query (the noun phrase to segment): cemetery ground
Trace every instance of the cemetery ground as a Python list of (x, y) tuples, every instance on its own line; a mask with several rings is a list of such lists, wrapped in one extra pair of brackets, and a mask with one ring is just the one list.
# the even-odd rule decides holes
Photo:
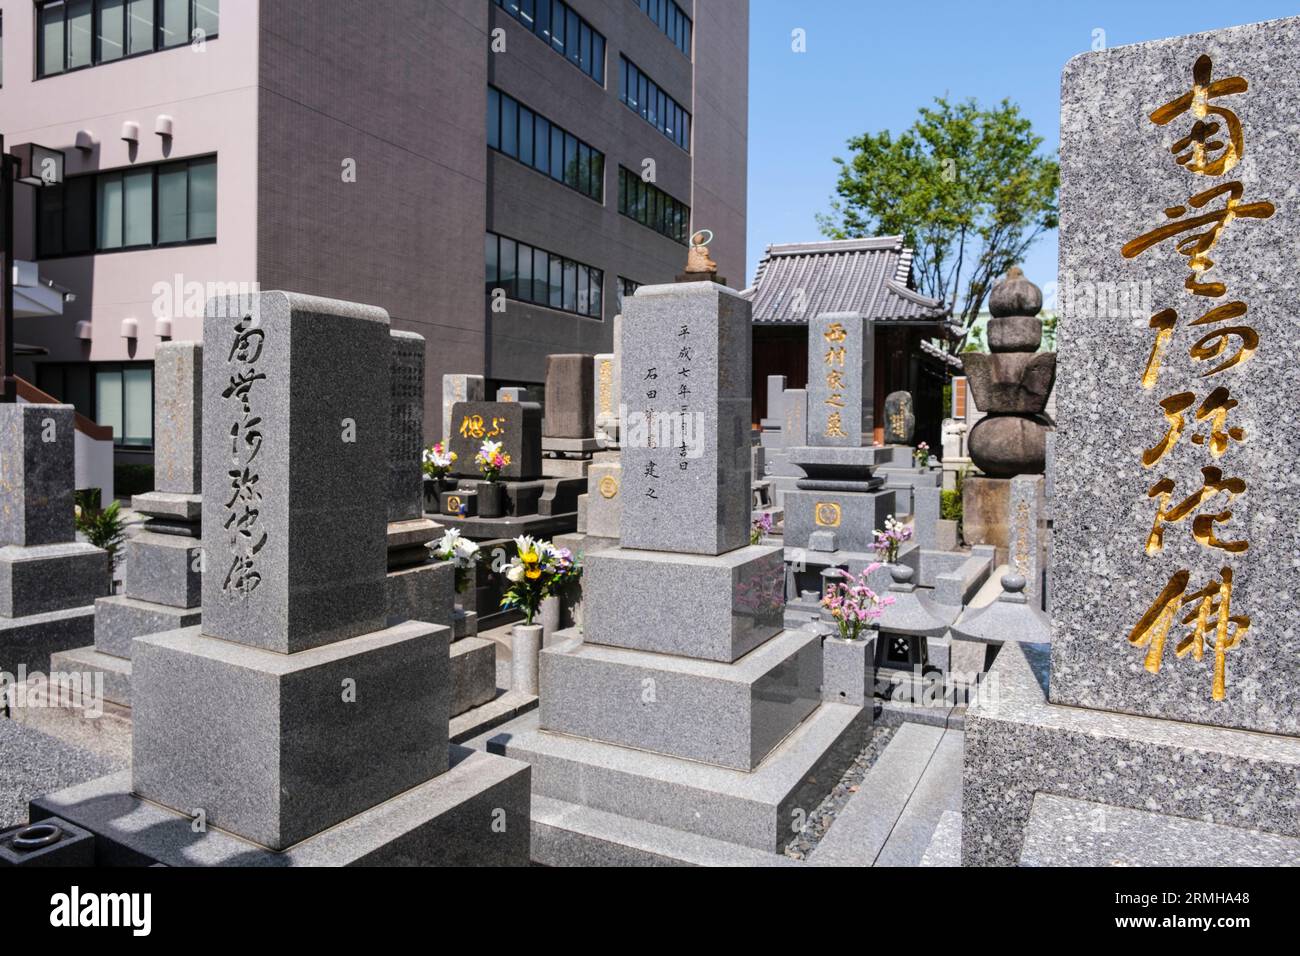
[[(959, 907), (974, 884), (1033, 929), (1170, 928), (1222, 934), (1280, 918), (1285, 895), (1270, 869), (1300, 864), (1300, 709), (1292, 593), (1300, 531), (1289, 509), (1300, 479), (1285, 458), (1297, 425), (1287, 378), (1296, 351), (1293, 132), (1300, 17), (1082, 54), (1063, 67), (1061, 271), (1069, 276), (1055, 349), (1044, 348), (1043, 290), (1013, 264), (988, 291), (988, 352), (964, 352), (941, 448), (918, 436), (918, 395), (878, 389), (877, 323), (861, 309), (824, 308), (807, 317), (806, 387), (768, 377), (766, 415), (754, 422), (754, 291), (728, 287), (697, 231), (678, 281), (643, 285), (624, 298), (611, 352), (550, 354), (543, 389), (489, 388), (482, 374), (445, 374), (442, 421), (425, 421), (426, 362), (440, 343), (395, 328), (383, 307), (283, 290), (210, 298), (199, 341), (160, 343), (155, 486), (116, 507), (77, 494), (74, 408), (55, 402), (0, 402), (0, 864), (38, 923), (101, 926), (100, 888), (141, 887), (174, 908), (184, 867), (259, 912), (277, 905), (286, 867), (892, 869), (883, 880), (839, 888), (872, 926)], [(1150, 290), (1141, 310), (1118, 311), (1084, 287), (1103, 278)], [(903, 288), (908, 309), (943, 306)], [(115, 925), (145, 920), (133, 897)], [(843, 239), (829, 254), (862, 253), (861, 242)], [(231, 870), (268, 884), (222, 884)]]

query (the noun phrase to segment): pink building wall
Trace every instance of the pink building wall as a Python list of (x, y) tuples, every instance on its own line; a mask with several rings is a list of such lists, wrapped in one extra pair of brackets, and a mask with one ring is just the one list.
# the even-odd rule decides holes
[[(219, 35), (200, 50), (182, 47), (35, 80), (35, 18), (32, 0), (0, 0), (4, 23), (3, 87), (0, 91), (0, 127), (9, 145), (31, 142), (67, 151), (66, 175), (137, 166), (200, 155), (217, 154), (217, 243), (42, 260), (39, 273), (76, 293), (76, 301), (66, 304), (63, 318), (18, 320), (16, 339), (49, 348), (51, 361), (153, 360), (156, 344), (155, 283), (167, 283), (169, 302), (178, 274), (184, 283), (251, 283), (256, 280), (257, 246), (258, 27), (259, 0), (222, 3)], [(17, 251), (19, 258), (35, 259), (32, 188), (17, 187)], [(172, 340), (201, 339), (201, 310), (195, 315), (174, 315)], [(158, 114), (172, 116), (174, 134), (169, 143), (153, 131)], [(119, 137), (126, 121), (140, 124), (139, 145), (133, 149)], [(74, 148), (77, 131), (90, 130), (98, 145), (89, 153)], [(138, 339), (121, 337), (122, 319), (137, 319)], [(87, 342), (75, 337), (77, 322), (90, 321), (93, 337)]]

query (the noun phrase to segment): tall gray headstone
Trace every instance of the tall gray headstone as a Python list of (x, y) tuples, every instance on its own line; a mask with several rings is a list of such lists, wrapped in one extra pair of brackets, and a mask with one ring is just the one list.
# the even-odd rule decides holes
[(389, 435), (388, 520), (392, 522), (422, 517), (423, 511), (423, 484), (422, 453), (423, 449), (425, 342), (423, 336), (410, 332), (391, 330), (390, 335), (391, 350), (390, 365), (390, 385), (391, 393)]
[(156, 491), (171, 494), (198, 494), (202, 492), (202, 344), (197, 342), (164, 342), (157, 347), (154, 366), (155, 392), (159, 399), (155, 404), (154, 482)]
[(870, 345), (868, 341), (870, 323), (859, 313), (822, 313), (809, 322), (808, 431), (808, 444), (812, 446), (861, 447), (864, 422), (863, 410), (871, 386), (863, 359)]
[(485, 381), (483, 375), (445, 374), (443, 378), (442, 414), (442, 434), (444, 442), (450, 439), (451, 433), (452, 410), (454, 405), (460, 402), (481, 401), (485, 400)]
[(628, 408), (628, 430), (623, 451), (623, 509), (620, 528), (624, 548), (717, 555), (748, 544), (751, 490), (750, 304), (736, 293), (710, 282), (642, 287), (625, 305), (628, 321), (623, 331), (623, 404)]
[(74, 537), (74, 410), (71, 405), (0, 404), (0, 545), (36, 546), (72, 542)]
[(808, 417), (808, 391), (804, 389), (787, 389), (784, 398), (784, 422), (783, 427), (784, 443), (786, 447), (802, 447), (809, 444)]
[(553, 354), (547, 356), (543, 436), (549, 438), (588, 439), (595, 435), (595, 421), (593, 400), (594, 384), (594, 358), (587, 354)]
[(373, 492), (386, 487), (388, 475), (389, 319), (382, 309), (278, 291), (240, 299), (210, 300), (204, 322), (204, 526), (203, 631), (207, 635), (287, 654), (383, 628), (385, 619), (387, 495)]
[(602, 353), (595, 356), (594, 361), (593, 399), (596, 434), (606, 445), (618, 442), (620, 389), (618, 359), (614, 353)]
[(1290, 19), (1081, 55), (1064, 71), (1061, 162), (1062, 361), (1056, 452), (1051, 699), (1060, 703), (1273, 733), (1300, 734), (1300, 693), (1295, 646), (1300, 614), (1293, 590), (1300, 526), (1293, 516), (1300, 474), (1286, 459), (1295, 442), (1294, 358), (1300, 348), (1295, 306), (1300, 290), (1294, 239), (1300, 207), (1294, 186), (1299, 164), (1294, 142), (1300, 19)]
[(1023, 593), (1036, 608), (1041, 603), (1045, 529), (1044, 480), (1041, 475), (1021, 475), (1011, 479), (1008, 522), (1008, 560), (1014, 573), (1024, 578), (1026, 583)]

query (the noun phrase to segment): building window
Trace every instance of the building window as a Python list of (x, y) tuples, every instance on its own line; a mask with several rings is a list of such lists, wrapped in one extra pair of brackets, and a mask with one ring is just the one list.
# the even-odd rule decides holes
[(631, 0), (648, 16), (653, 20), (683, 54), (690, 58), (693, 27), (692, 22), (685, 12), (672, 0)]
[(617, 294), (617, 305), (619, 314), (623, 314), (626, 300), (635, 294), (636, 290), (643, 284), (621, 276), (618, 277)]
[(621, 84), (620, 101), (665, 135), (683, 150), (690, 151), (690, 114), (679, 104), (669, 96), (624, 56), (620, 56), (621, 66)]
[(619, 212), (677, 242), (687, 245), (690, 232), (690, 208), (654, 185), (646, 182), (636, 173), (620, 165), (619, 172)]
[(494, 233), (487, 233), (485, 247), (486, 289), (489, 295), (502, 288), (508, 298), (596, 319), (603, 319), (603, 271), (598, 269)]
[(604, 154), (569, 133), (500, 90), (488, 87), (487, 140), (489, 147), (521, 162), (600, 203), (604, 200)]
[(37, 257), (46, 258), (211, 242), (216, 239), (216, 157), (202, 158), (71, 177), (62, 184), (37, 190)]
[(37, 387), (65, 403), (73, 405), (77, 411), (101, 425), (113, 427), (115, 447), (146, 450), (153, 447), (153, 366), (149, 363), (45, 363), (37, 365)]
[(550, 46), (553, 51), (562, 56), (601, 86), (605, 85), (605, 38), (563, 0), (496, 0), (496, 4), (511, 15)]
[(219, 0), (48, 0), (37, 4), (37, 77), (42, 78), (138, 55), (185, 45), (193, 41), (213, 39), (217, 36), (219, 21)]

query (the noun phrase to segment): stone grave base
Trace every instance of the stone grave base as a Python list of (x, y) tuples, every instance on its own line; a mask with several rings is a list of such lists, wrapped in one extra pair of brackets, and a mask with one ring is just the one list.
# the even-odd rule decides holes
[[(1059, 845), (1080, 826), (1043, 797), (1055, 796), (1100, 805), (1089, 821), (1121, 836), (1133, 811), (1154, 812), (1171, 826), (1141, 830), (1144, 860), (1166, 862), (1184, 857), (1189, 848), (1188, 827), (1172, 825), (1175, 820), (1230, 826), (1243, 846), (1252, 843), (1251, 830), (1284, 837), (1300, 837), (1300, 793), (1295, 784), (1300, 767), (1300, 738), (1252, 732), (1052, 704), (1046, 697), (1051, 657), (1049, 646), (1005, 643), (990, 670), (981, 695), (966, 714), (962, 833), (962, 865), (1013, 865), (1043, 861), (1044, 831), (1053, 831)], [(1114, 831), (1106, 814), (1119, 810)], [(1094, 844), (1093, 855), (1110, 853)], [(1198, 855), (1196, 865), (1208, 862)]]
[(451, 562), (427, 560), (425, 563), (389, 571), (386, 575), (385, 586), (388, 621), (416, 620), (432, 623), (449, 623), (452, 618), (455, 568)]
[(493, 641), (477, 637), (465, 637), (450, 643), (451, 716), (455, 717), (491, 700), (496, 696), (496, 649)]
[(533, 767), (533, 860), (546, 865), (642, 865), (649, 864), (746, 865), (798, 865), (779, 854), (796, 833), (793, 821), (815, 809), (863, 747), (872, 727), (871, 709), (825, 702), (800, 724), (751, 772), (726, 768), (538, 729), (540, 716), (532, 713), (472, 742), (474, 747), (527, 761)]
[(543, 459), (542, 468), (543, 476), (547, 478), (572, 479), (586, 479), (593, 461), (589, 458), (573, 458), (547, 457)]
[(194, 833), (192, 818), (134, 795), (130, 770), (104, 776), (33, 800), (30, 807), (32, 822), (57, 816), (95, 834), (95, 862), (101, 866), (145, 866), (157, 863), (173, 867), (204, 866), (526, 866), (529, 861), (529, 765), (451, 745), (449, 771), (367, 809), (278, 853), (210, 825), (204, 832)]
[(980, 477), (967, 477), (962, 484), (963, 517), (962, 522), (963, 538), (968, 545), (992, 545), (996, 550), (996, 560), (999, 565), (1007, 562), (1009, 543), (1009, 517), (1011, 480), (1007, 479)]
[(191, 627), (201, 622), (201, 607), (181, 608), (141, 601), (119, 595), (101, 598), (95, 602), (94, 644), (96, 650), (101, 653), (129, 660), (132, 655), (132, 640), (137, 637)]
[(828, 532), (835, 536), (835, 548), (854, 551), (869, 551), (874, 540), (873, 529), (883, 529), (887, 516), (895, 514), (896, 496), (893, 490), (866, 492), (798, 489), (784, 493), (784, 539), (787, 547), (809, 548), (815, 533)]
[(0, 669), (14, 674), (19, 665), (25, 664), (28, 671), (49, 670), (52, 653), (88, 644), (94, 640), (95, 620), (94, 604), (85, 606), (12, 618), (0, 617)]
[(541, 726), (553, 732), (608, 741), (624, 746), (746, 771), (752, 769), (819, 705), (822, 676), (821, 636), (810, 631), (785, 631), (732, 664), (583, 643), (573, 630), (556, 636), (561, 640), (541, 651), (541, 685), (547, 689), (541, 700)]
[(35, 546), (10, 545), (0, 548), (0, 615), (10, 618), (21, 618), (84, 605), (109, 592), (108, 560), (105, 552), (88, 544), (73, 542)]
[(123, 707), (130, 707), (132, 664), (129, 659), (101, 652), (92, 645), (58, 652), (51, 656), (50, 671), (66, 674), (90, 675), (90, 679), (97, 682), (102, 681), (102, 692), (105, 700)]

